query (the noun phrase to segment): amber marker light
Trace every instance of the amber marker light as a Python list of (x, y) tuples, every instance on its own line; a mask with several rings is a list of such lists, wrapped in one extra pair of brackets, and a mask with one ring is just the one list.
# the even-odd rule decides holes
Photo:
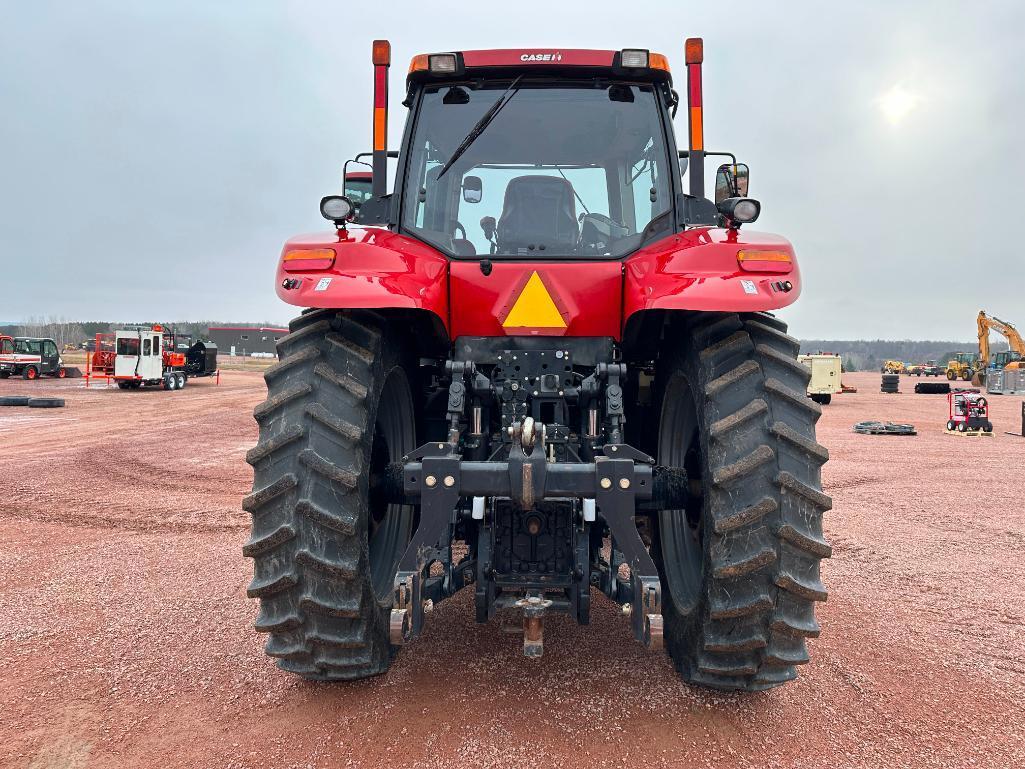
[(283, 267), (286, 272), (298, 272), (329, 269), (333, 265), (335, 257), (334, 249), (297, 249), (286, 252), (283, 257)]

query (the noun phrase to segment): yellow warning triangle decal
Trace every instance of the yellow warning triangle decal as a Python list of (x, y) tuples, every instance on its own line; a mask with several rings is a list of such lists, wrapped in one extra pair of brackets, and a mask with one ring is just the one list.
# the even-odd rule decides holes
[(502, 324), (506, 328), (566, 328), (567, 325), (558, 308), (537, 272), (534, 270)]

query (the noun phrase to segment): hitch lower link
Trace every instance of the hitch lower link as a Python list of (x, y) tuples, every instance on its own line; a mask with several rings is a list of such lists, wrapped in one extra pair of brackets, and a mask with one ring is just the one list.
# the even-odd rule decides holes
[[(623, 605), (623, 612), (630, 617), (634, 637), (652, 649), (661, 649), (663, 632), (661, 588), (656, 567), (640, 537), (634, 519), (637, 500), (650, 500), (655, 493), (654, 459), (626, 444), (608, 444), (594, 462), (549, 462), (544, 449), (544, 428), (529, 419), (517, 426), (507, 461), (462, 461), (453, 443), (427, 443), (403, 459), (402, 476), (405, 499), (420, 502), (420, 523), (399, 563), (394, 585), (394, 602), (390, 620), (390, 642), (400, 646), (416, 638), (423, 629), (425, 611), (432, 605), (431, 595), (424, 594), (431, 562), (442, 559), (449, 547), (461, 497), (474, 498), (474, 518), (480, 517), (483, 498), (506, 498), (527, 511), (544, 499), (583, 499), (584, 523), (594, 522), (597, 508), (611, 531), (614, 545), (630, 568), (630, 582), (612, 579), (612, 597)], [(542, 648), (542, 615), (551, 603), (541, 595), (529, 595), (515, 605), (524, 610), (524, 652), (529, 656), (538, 656)]]

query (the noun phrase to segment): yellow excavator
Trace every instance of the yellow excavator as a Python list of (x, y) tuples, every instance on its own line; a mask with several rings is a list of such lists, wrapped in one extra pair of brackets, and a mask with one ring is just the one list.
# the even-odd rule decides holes
[[(1013, 325), (980, 311), (977, 318), (980, 363), (979, 368), (972, 380), (975, 385), (985, 384), (986, 371), (989, 367), (1012, 370), (1025, 369), (1025, 341)], [(1009, 350), (996, 353), (991, 360), (990, 354), (989, 335), (991, 330), (1000, 334), (1006, 338), (1009, 346)]]

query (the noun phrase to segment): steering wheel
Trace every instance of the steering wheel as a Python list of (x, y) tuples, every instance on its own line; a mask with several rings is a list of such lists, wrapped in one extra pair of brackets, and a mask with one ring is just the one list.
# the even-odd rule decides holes
[(453, 231), (453, 235), (458, 231), (462, 233), (461, 239), (467, 240), (467, 235), (465, 227), (457, 220), (453, 220), (452, 223)]

